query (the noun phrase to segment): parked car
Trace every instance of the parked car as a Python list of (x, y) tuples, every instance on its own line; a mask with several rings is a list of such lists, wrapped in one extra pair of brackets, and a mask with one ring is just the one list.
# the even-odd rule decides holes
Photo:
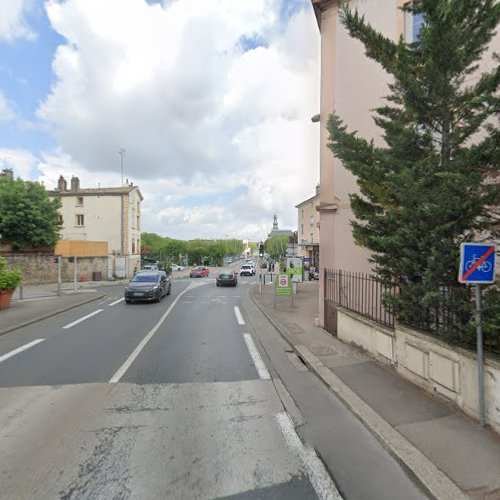
[(225, 268), (218, 273), (216, 277), (216, 286), (228, 285), (237, 286), (238, 281), (238, 277), (237, 272), (233, 269)]
[(191, 278), (198, 277), (208, 277), (209, 273), (209, 272), (208, 268), (200, 266), (193, 268), (190, 272), (190, 276)]
[(156, 264), (144, 264), (141, 269), (141, 270), (146, 271), (157, 271), (158, 269), (158, 265)]
[(245, 276), (243, 275), (251, 276), (255, 275), (255, 269), (252, 265), (248, 264), (243, 264), (240, 269), (240, 276)]
[(164, 271), (145, 271), (137, 273), (125, 288), (124, 294), (125, 302), (130, 303), (135, 300), (154, 301), (159, 302), (164, 295), (170, 295), (171, 291), (171, 283), (168, 277)]
[(172, 271), (180, 271), (185, 270), (185, 267), (179, 265), (173, 264), (171, 266)]

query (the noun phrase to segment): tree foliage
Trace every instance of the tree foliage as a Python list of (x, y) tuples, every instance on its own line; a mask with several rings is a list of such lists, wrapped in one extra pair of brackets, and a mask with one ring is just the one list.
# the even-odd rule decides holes
[(14, 250), (31, 247), (52, 246), (56, 244), (59, 238), (59, 231), (61, 227), (58, 216), (59, 200), (51, 200), (45, 188), (40, 183), (5, 177), (0, 177), (0, 238), (3, 243), (10, 243)]
[(419, 319), (437, 299), (444, 287), (454, 287), (458, 291), (448, 298), (456, 309), (468, 316), (470, 309), (465, 287), (457, 287), (459, 244), (492, 229), (496, 222), (491, 207), (499, 206), (500, 198), (498, 179), (500, 158), (498, 121), (500, 112), (499, 84), (500, 69), (497, 63), (490, 72), (478, 73), (478, 62), (491, 40), (500, 19), (500, 4), (494, 0), (421, 0), (403, 7), (409, 12), (423, 15), (424, 24), (415, 43), (394, 42), (372, 28), (358, 12), (343, 8), (340, 19), (351, 36), (363, 43), (367, 55), (393, 76), (386, 102), (375, 110), (374, 121), (381, 130), (385, 145), (379, 147), (348, 129), (338, 114), (331, 114), (328, 124), (330, 149), (357, 178), (360, 193), (351, 195), (351, 207), (356, 218), (352, 223), (355, 242), (371, 250), (376, 272), (384, 283), (397, 280), (401, 291), (392, 304), (401, 319)]
[(274, 259), (278, 259), (285, 256), (287, 251), (287, 246), (289, 242), (289, 236), (285, 235), (273, 235), (266, 240), (264, 244), (265, 248), (265, 252)]
[(243, 251), (243, 244), (241, 240), (234, 239), (222, 240), (205, 240), (197, 239), (188, 241), (180, 240), (164, 237), (154, 233), (142, 233), (141, 237), (142, 241), (142, 252), (143, 256), (149, 259), (164, 262), (177, 263), (180, 255), (187, 256), (189, 264), (200, 264), (222, 265), (225, 256), (234, 255), (240, 255)]

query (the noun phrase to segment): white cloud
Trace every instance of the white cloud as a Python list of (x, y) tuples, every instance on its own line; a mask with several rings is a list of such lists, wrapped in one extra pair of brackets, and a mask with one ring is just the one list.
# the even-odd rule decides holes
[(15, 119), (16, 114), (12, 105), (0, 91), (0, 122), (12, 120), (14, 117)]
[(32, 8), (34, 4), (33, 0), (1, 0), (0, 5), (0, 40), (12, 41), (18, 38), (23, 38), (32, 40), (36, 38), (35, 34), (28, 25), (25, 19), (25, 14)]
[(15, 177), (19, 177), (26, 181), (37, 177), (37, 166), (40, 160), (29, 151), (21, 149), (0, 148), (0, 169), (12, 169)]
[[(69, 42), (58, 48), (53, 63), (56, 83), (39, 108), (38, 115), (50, 128), (62, 149), (50, 161), (57, 159), (59, 167), (51, 167), (46, 157), (41, 168), (46, 182), (62, 168), (68, 176), (77, 174), (117, 186), (120, 180), (119, 147), (125, 147), (125, 176), (140, 186), (144, 196), (145, 230), (180, 237), (206, 237), (240, 233), (242, 237), (260, 239), (271, 229), (273, 212), (278, 212), (281, 227), (296, 227), (296, 204), (313, 194), (318, 178), (318, 128), (309, 121), (319, 106), (319, 36), (310, 5), (289, 19), (285, 27), (279, 17), (281, 0), (179, 0), (150, 5), (143, 0), (49, 0), (46, 6), (51, 25)], [(239, 41), (244, 37), (264, 39), (266, 45), (243, 53)]]

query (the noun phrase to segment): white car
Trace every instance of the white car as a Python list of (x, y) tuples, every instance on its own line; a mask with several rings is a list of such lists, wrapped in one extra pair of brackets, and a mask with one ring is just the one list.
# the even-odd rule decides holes
[(251, 276), (255, 275), (255, 268), (249, 264), (245, 264), (241, 266), (240, 271), (240, 276), (242, 276), (246, 275)]
[(172, 271), (180, 271), (185, 270), (185, 267), (178, 265), (174, 264), (173, 263), (171, 267)]

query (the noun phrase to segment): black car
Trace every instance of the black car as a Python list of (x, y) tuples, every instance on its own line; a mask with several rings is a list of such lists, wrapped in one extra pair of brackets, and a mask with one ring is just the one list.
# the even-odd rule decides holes
[(165, 273), (161, 271), (150, 271), (146, 272), (141, 272), (135, 275), (130, 281), (124, 292), (125, 302), (129, 303), (135, 300), (155, 301), (159, 302), (164, 295), (170, 295), (171, 289), (171, 282)]
[(236, 271), (232, 269), (222, 269), (216, 276), (216, 286), (228, 285), (237, 286), (238, 279)]

